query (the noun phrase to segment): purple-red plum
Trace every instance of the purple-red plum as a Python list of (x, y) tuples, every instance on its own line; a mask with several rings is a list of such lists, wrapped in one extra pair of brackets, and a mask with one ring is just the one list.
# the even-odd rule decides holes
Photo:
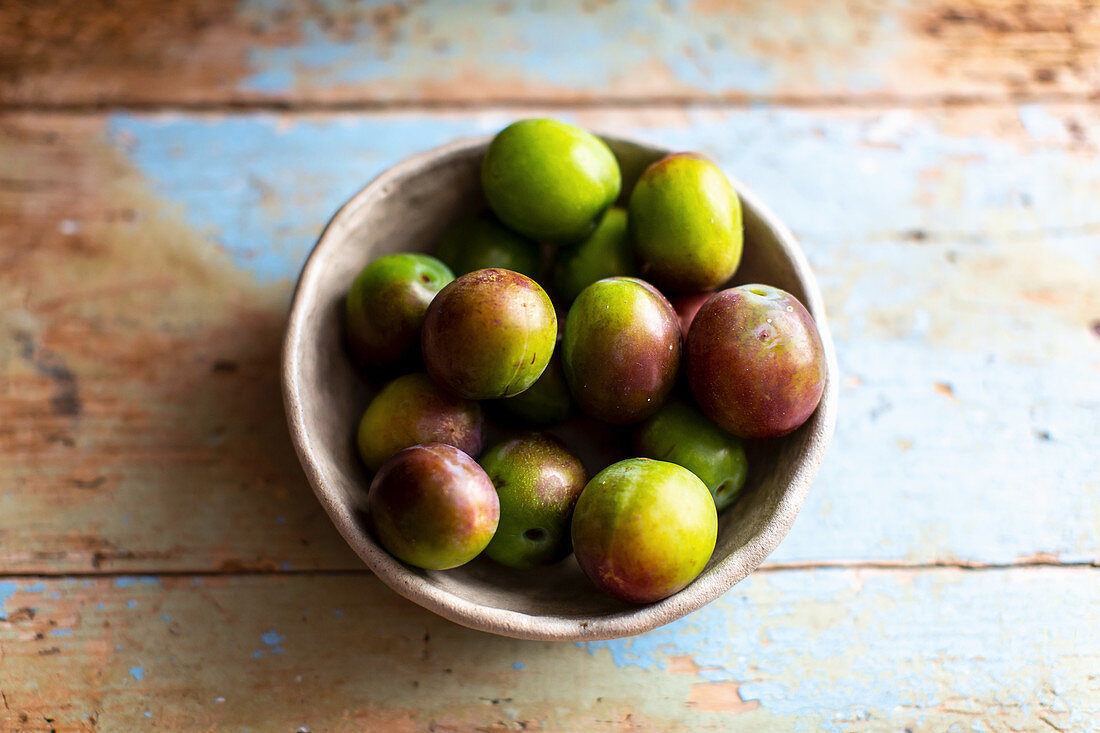
[(769, 438), (785, 435), (803, 424), (815, 410), (823, 393), (825, 381), (825, 357), (822, 342), (812, 316), (794, 296), (777, 288), (764, 285), (745, 285), (722, 291), (709, 299), (696, 315), (687, 338), (687, 373), (696, 401), (705, 414), (722, 429), (745, 438)]
[(567, 383), (576, 402), (589, 415), (605, 422), (620, 424), (636, 422), (646, 418), (661, 406), (675, 382), (682, 350), (679, 320), (668, 300), (650, 284), (633, 278), (615, 277), (601, 280), (585, 288), (573, 303), (567, 315), (562, 347), (562, 359)]
[(422, 350), (428, 373), (439, 383), (461, 396), (471, 399), (509, 397), (527, 389), (539, 378), (551, 358), (556, 344), (557, 320), (553, 305), (544, 290), (531, 278), (510, 270), (492, 268), (474, 271), (458, 278), (438, 293), (428, 310), (422, 329)]
[(368, 515), (378, 541), (388, 551), (403, 562), (425, 569), (441, 570), (463, 565), (483, 551), (492, 538), (499, 520), (499, 501), (492, 483), (477, 462), (453, 446), (437, 443), (408, 447), (394, 455), (379, 469), (370, 486), (368, 497)]

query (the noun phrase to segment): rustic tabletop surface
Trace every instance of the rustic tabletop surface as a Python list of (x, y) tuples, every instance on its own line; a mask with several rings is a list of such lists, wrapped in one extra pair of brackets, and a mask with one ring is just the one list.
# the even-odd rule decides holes
[[(1088, 0), (806, 1), (375, 3), (186, 0), (177, 3), (13, 1), (0, 6), (0, 730), (484, 730), (1097, 730), (1100, 710), (1100, 8)], [(633, 639), (581, 644), (519, 642), (465, 630), (402, 600), (368, 573), (337, 535), (306, 484), (289, 443), (277, 382), (277, 359), (289, 296), (304, 257), (333, 209), (384, 168), (413, 153), (538, 113), (710, 155), (764, 198), (797, 233), (825, 292), (842, 371), (838, 433), (797, 524), (766, 565), (716, 602), (674, 624)]]

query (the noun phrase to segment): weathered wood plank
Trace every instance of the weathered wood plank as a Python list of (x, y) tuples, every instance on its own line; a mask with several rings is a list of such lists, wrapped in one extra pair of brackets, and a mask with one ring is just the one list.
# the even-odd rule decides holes
[(519, 0), (467, 3), (400, 2), (355, 4), (331, 0), (245, 0), (236, 5), (215, 0), (191, 0), (156, 6), (137, 0), (110, 2), (5, 2), (0, 12), (0, 100), (17, 105), (157, 105), (279, 103), (479, 102), (509, 100), (551, 102), (726, 99), (809, 101), (835, 99), (944, 100), (971, 97), (999, 99), (1029, 95), (1100, 93), (1100, 17), (1089, 0), (1064, 0), (1024, 3), (1001, 0), (829, 0), (825, 2), (680, 2), (652, 3)]
[[(422, 116), (409, 115), (5, 117), (0, 125), (0, 455), (0, 569), (24, 572), (358, 567), (306, 488), (287, 440), (276, 382), (276, 359), (290, 282), (330, 211), (387, 164), (455, 137), (492, 131), (520, 111)], [(799, 234), (823, 285), (844, 374), (838, 435), (801, 517), (772, 560), (779, 562), (989, 563), (1098, 561), (1100, 457), (1092, 444), (1100, 429), (1100, 291), (1098, 110), (1090, 106), (1058, 105), (1010, 109), (642, 111), (579, 114), (578, 122), (712, 154), (731, 173), (749, 182)]]
[(789, 571), (755, 574), (718, 601), (680, 621), (633, 639), (583, 645), (521, 642), (465, 630), (413, 606), (368, 576), (123, 578), (90, 580), (0, 581), (0, 683), (5, 731), (143, 730), (153, 726), (178, 730), (551, 730), (834, 730), (1043, 730), (1095, 731), (1100, 720), (1100, 586), (1097, 569), (1034, 568), (990, 571)]

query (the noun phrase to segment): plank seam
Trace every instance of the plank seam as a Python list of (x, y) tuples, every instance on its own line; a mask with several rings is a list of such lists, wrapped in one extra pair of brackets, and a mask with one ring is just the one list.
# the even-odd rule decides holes
[[(157, 577), (254, 577), (349, 576), (374, 575), (366, 567), (335, 569), (282, 569), (244, 568), (228, 570), (206, 569), (178, 570), (99, 570), (54, 572), (34, 571), (0, 572), (0, 580), (103, 579), (140, 576)], [(768, 563), (757, 568), (756, 573), (773, 573), (812, 570), (893, 570), (915, 572), (940, 569), (954, 569), (977, 572), (1029, 568), (1052, 568), (1100, 570), (1100, 561), (1061, 562), (1044, 560), (1008, 563), (944, 562), (862, 561), (818, 563)]]
[(1016, 106), (1026, 104), (1087, 103), (1100, 101), (1100, 89), (1086, 92), (1058, 92), (997, 95), (944, 95), (906, 96), (869, 94), (857, 97), (839, 95), (754, 97), (741, 95), (721, 95), (704, 97), (670, 95), (624, 98), (563, 99), (554, 97), (492, 98), (473, 100), (372, 99), (350, 100), (229, 99), (225, 100), (165, 102), (121, 99), (74, 102), (0, 101), (0, 113), (18, 112), (84, 115), (108, 112), (213, 112), (222, 113), (245, 112), (272, 112), (310, 114), (329, 112), (430, 111), (483, 111), (495, 109), (533, 108), (550, 108), (579, 111), (654, 108), (749, 108), (762, 106), (800, 108), (842, 107), (861, 108), (885, 107), (918, 109), (987, 106)]

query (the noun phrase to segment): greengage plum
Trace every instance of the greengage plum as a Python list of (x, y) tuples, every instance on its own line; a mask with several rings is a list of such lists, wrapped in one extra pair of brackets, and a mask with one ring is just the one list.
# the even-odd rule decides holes
[(598, 218), (618, 197), (621, 187), (621, 175), (617, 160), (606, 144), (596, 136), (575, 126), (549, 119), (529, 119), (513, 123), (496, 135), (487, 150), (481, 169), (481, 180), (484, 193), (493, 211), (502, 222), (514, 230), (539, 241), (560, 242), (577, 242), (591, 232)]
[(365, 410), (358, 429), (357, 444), (361, 458), (371, 471), (377, 471), (383, 463), (400, 450), (418, 444), (436, 442), (452, 445), (473, 456), (480, 455), (484, 441), (484, 422), (482, 410), (479, 403), (457, 397), (440, 388), (425, 373), (413, 373), (394, 379), (377, 394)]
[(743, 227), (740, 200), (723, 172), (711, 162), (696, 154), (680, 153), (667, 156), (646, 168), (633, 190), (629, 202), (629, 224), (641, 276), (668, 293), (692, 293), (715, 289), (731, 278), (740, 263), (743, 241)]
[(743, 441), (718, 427), (693, 406), (678, 400), (670, 400), (655, 414), (640, 425), (635, 442), (638, 455), (671, 462), (688, 469), (704, 482), (712, 496), (719, 512), (732, 504), (744, 485), (748, 474), (748, 461)]
[(570, 524), (573, 508), (588, 479), (583, 465), (560, 441), (546, 434), (534, 433), (506, 441), (491, 448), (482, 457), (480, 463), (496, 488), (500, 503), (500, 521), (496, 532), (485, 551), (488, 557), (509, 567), (527, 569), (560, 561), (571, 552)]
[(764, 285), (746, 285), (718, 292), (698, 311), (687, 338), (687, 371), (693, 394), (702, 411), (721, 428), (744, 438), (767, 438), (785, 435), (803, 424), (815, 410), (822, 396), (825, 380), (825, 358), (823, 346), (814, 319), (794, 296), (780, 289)]
[(471, 400), (513, 396), (529, 388), (542, 374), (554, 351), (557, 333), (557, 319), (552, 303), (543, 289), (531, 278), (510, 270), (492, 268), (474, 271), (458, 278), (439, 293), (430, 306), (422, 328), (422, 351), (428, 372), (438, 383)]
[(576, 402), (589, 415), (605, 422), (620, 424), (640, 421), (655, 412), (662, 404), (675, 383), (682, 348), (679, 321), (667, 299), (650, 284), (633, 278), (616, 277), (601, 280), (587, 287), (576, 299), (568, 312), (562, 344), (562, 359), (567, 383)]
[(586, 239), (571, 247), (557, 249), (553, 277), (554, 289), (567, 302), (574, 300), (585, 287), (601, 279), (616, 276), (628, 276), (636, 273), (631, 243), (628, 236), (626, 211), (619, 207), (612, 207), (603, 214), (595, 230)]
[(460, 566), (473, 559), (488, 545), (497, 527), (500, 511), (498, 497), (491, 481), (482, 468), (464, 452), (447, 444), (431, 443), (407, 448), (397, 453), (382, 465), (372, 481), (368, 496), (368, 516), (379, 543), (399, 560), (421, 568), (439, 570)]
[(379, 257), (368, 264), (356, 277), (345, 300), (346, 336), (351, 353), (360, 364), (370, 367), (389, 367), (411, 362), (419, 352), (421, 327), (428, 307), (437, 292), (453, 280), (454, 276), (448, 267), (436, 258), (424, 254), (402, 253)]
[(540, 262), (540, 251), (537, 243), (505, 228), (489, 214), (461, 219), (450, 227), (441, 238), (435, 250), (436, 257), (450, 267), (456, 277), (479, 269), (500, 268), (512, 270), (534, 278), (538, 273)]
[(662, 599), (684, 588), (703, 570), (715, 547), (717, 535), (717, 515), (714, 502), (704, 483), (687, 469), (672, 463), (644, 458), (634, 458), (612, 464), (590, 480), (575, 506), (572, 523), (572, 539), (577, 560), (585, 574), (605, 593), (626, 602), (647, 603)]

